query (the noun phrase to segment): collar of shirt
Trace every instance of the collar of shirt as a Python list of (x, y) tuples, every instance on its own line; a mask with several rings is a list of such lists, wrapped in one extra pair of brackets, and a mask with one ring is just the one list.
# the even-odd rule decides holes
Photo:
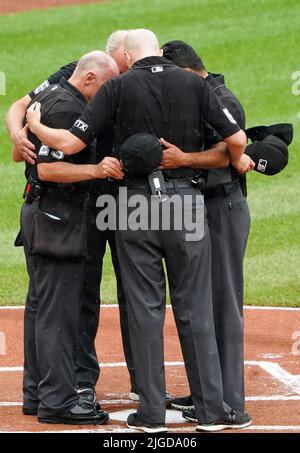
[(171, 62), (164, 57), (156, 56), (151, 56), (139, 60), (137, 61), (133, 64), (132, 69), (142, 68), (154, 66), (158, 65), (163, 66), (176, 66)]
[(214, 90), (222, 86), (225, 86), (225, 79), (224, 75), (220, 74), (209, 73), (209, 74), (206, 78), (206, 80)]
[(87, 103), (87, 101), (80, 91), (74, 86), (67, 81), (63, 76), (59, 83), (59, 86), (67, 91), (81, 103), (84, 105), (88, 104)]

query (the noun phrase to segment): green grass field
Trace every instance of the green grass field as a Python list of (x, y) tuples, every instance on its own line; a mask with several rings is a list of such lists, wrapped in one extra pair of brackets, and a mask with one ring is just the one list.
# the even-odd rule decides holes
[[(288, 168), (281, 174), (270, 178), (255, 173), (248, 177), (249, 202), (252, 216), (252, 226), (245, 264), (246, 304), (300, 306), (300, 185), (299, 181), (300, 117), (300, 96), (292, 96), (292, 73), (300, 69), (299, 49), (300, 35), (300, 0), (250, 0), (246, 2), (219, 0), (163, 0), (126, 0), (104, 4), (95, 4), (0, 16), (0, 70), (7, 75), (7, 95), (0, 97), (0, 204), (1, 208), (0, 229), (1, 258), (0, 277), (0, 304), (23, 304), (26, 292), (27, 280), (22, 251), (13, 247), (13, 242), (18, 230), (19, 212), (22, 201), (23, 179), (23, 165), (12, 164), (10, 156), (10, 143), (5, 127), (5, 114), (12, 101), (24, 95), (62, 65), (78, 58), (81, 54), (94, 49), (103, 49), (106, 39), (111, 32), (120, 28), (149, 28), (156, 32), (162, 44), (170, 39), (183, 39), (193, 45), (200, 53), (209, 71), (226, 73), (227, 84), (238, 96), (246, 109), (248, 126), (281, 122), (293, 122), (295, 130), (294, 142), (290, 149), (290, 160)], [(114, 278), (108, 253), (105, 262), (102, 290), (102, 301), (116, 302)]]

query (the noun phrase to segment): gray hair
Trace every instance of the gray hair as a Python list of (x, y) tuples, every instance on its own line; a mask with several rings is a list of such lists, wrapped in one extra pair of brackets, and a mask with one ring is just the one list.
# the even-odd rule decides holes
[(110, 35), (107, 40), (106, 47), (106, 52), (111, 56), (113, 56), (114, 52), (123, 44), (129, 30), (117, 30)]
[(110, 71), (113, 75), (117, 76), (119, 74), (119, 70), (117, 65), (113, 58), (106, 53), (102, 51), (97, 50), (86, 54), (81, 57), (77, 64), (75, 71), (78, 75), (85, 73), (89, 71), (93, 71), (99, 75), (101, 75)]

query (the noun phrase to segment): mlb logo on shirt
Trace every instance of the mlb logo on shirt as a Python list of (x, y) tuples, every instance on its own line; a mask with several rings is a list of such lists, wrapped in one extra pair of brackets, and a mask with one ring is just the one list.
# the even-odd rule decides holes
[(163, 72), (163, 67), (161, 66), (154, 66), (152, 67), (151, 68), (151, 72), (154, 73)]
[(74, 125), (74, 127), (77, 127), (79, 129), (83, 132), (84, 132), (88, 129), (88, 125), (82, 121), (81, 120), (77, 120)]

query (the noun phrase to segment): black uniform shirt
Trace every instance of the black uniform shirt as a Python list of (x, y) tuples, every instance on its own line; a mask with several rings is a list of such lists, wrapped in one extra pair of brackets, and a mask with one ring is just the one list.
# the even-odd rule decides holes
[[(224, 113), (224, 108), (206, 81), (202, 79), (196, 74), (191, 73), (179, 68), (162, 57), (149, 57), (137, 61), (129, 71), (107, 82), (88, 105), (86, 111), (70, 130), (75, 135), (87, 144), (104, 133), (107, 127), (112, 123), (114, 130), (114, 144), (117, 154), (119, 147), (128, 136), (140, 132), (148, 132), (163, 138), (188, 152), (199, 151), (203, 149), (203, 125), (205, 119), (224, 139), (240, 130), (233, 117)], [(167, 176), (172, 177), (193, 176), (195, 172), (192, 168), (165, 171)]]
[[(225, 77), (221, 74), (209, 74), (206, 80), (209, 84), (222, 103), (234, 117), (241, 129), (245, 130), (245, 123), (246, 123), (244, 110), (241, 104), (237, 98), (225, 85)], [(214, 169), (209, 170), (207, 174), (207, 187), (210, 187), (231, 182), (240, 178), (234, 167), (230, 166), (226, 168)], [(206, 129), (205, 147), (208, 148), (222, 139), (211, 127)]]
[[(52, 85), (42, 91), (32, 100), (30, 104), (36, 101), (41, 102), (41, 123), (53, 128), (69, 129), (77, 119), (84, 111), (87, 103), (85, 98), (76, 88), (63, 78), (58, 85)], [(30, 132), (29, 135), (29, 140), (35, 144), (37, 156), (36, 164), (41, 163), (50, 163), (62, 161), (78, 164), (82, 164), (95, 163), (95, 152), (93, 152), (93, 146), (86, 148), (79, 153), (71, 156), (66, 156), (63, 152), (50, 149), (42, 144), (36, 136)], [(30, 176), (37, 178), (37, 170), (36, 165), (31, 165), (26, 162), (26, 174), (27, 178)], [(45, 185), (51, 185), (53, 184), (43, 183)]]
[(41, 84), (31, 92), (30, 91), (29, 96), (33, 99), (36, 95), (44, 90), (49, 86), (51, 85), (58, 84), (63, 77), (67, 80), (71, 77), (75, 70), (77, 63), (77, 61), (70, 63), (62, 67), (56, 72), (53, 74)]
[[(56, 72), (53, 74), (33, 91), (28, 94), (33, 99), (36, 95), (40, 93), (53, 84), (58, 84), (63, 78), (67, 80), (72, 76), (76, 68), (78, 62), (76, 61), (68, 64), (62, 67)], [(103, 158), (112, 154), (112, 133), (111, 129), (107, 129), (105, 135), (104, 133), (100, 140), (97, 140), (96, 147), (96, 163), (100, 162)], [(112, 185), (109, 181), (101, 179), (93, 181), (93, 190), (95, 194), (100, 193), (110, 193), (111, 190), (113, 190)]]

